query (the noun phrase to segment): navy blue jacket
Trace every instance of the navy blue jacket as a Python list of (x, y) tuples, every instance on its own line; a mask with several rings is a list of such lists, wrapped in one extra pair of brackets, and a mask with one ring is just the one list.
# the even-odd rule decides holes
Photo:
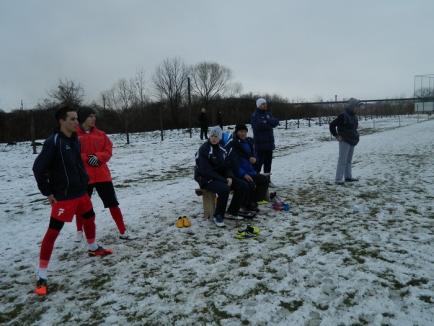
[(252, 138), (247, 138), (244, 140), (240, 139), (234, 135), (228, 142), (225, 147), (229, 158), (234, 175), (242, 179), (246, 174), (250, 176), (254, 176), (257, 174), (254, 168), (249, 159), (252, 157), (255, 157), (254, 149), (253, 140)]
[(358, 120), (356, 116), (351, 109), (347, 109), (342, 113), (334, 120), (330, 123), (329, 128), (331, 133), (335, 136), (341, 136), (343, 140), (349, 144), (354, 146), (358, 144), (359, 140), (359, 134), (357, 130), (358, 126)]
[(279, 120), (273, 117), (270, 111), (266, 110), (261, 110), (258, 108), (252, 115), (251, 119), (251, 123), (253, 131), (254, 137), (255, 149), (258, 153), (258, 151), (269, 151), (274, 150), (275, 146), (273, 128), (279, 125)]
[(42, 194), (46, 196), (53, 195), (58, 200), (65, 200), (79, 197), (87, 192), (88, 176), (85, 170), (80, 154), (80, 147), (78, 139), (75, 134), (69, 138), (60, 132), (56, 132), (46, 139), (41, 152), (36, 159), (33, 166), (33, 171), (38, 187)]
[(227, 181), (226, 179), (233, 176), (230, 168), (230, 164), (228, 160), (226, 151), (220, 144), (212, 145), (209, 140), (201, 146), (196, 154), (196, 162), (194, 178), (198, 182), (201, 187), (207, 183), (214, 181), (220, 181), (226, 183)]

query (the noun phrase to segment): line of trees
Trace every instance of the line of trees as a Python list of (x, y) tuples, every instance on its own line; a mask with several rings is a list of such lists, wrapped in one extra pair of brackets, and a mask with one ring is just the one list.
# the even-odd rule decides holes
[[(247, 123), (255, 107), (255, 99), (260, 96), (266, 97), (271, 104), (273, 114), (281, 120), (333, 116), (337, 115), (342, 109), (342, 104), (313, 104), (307, 103), (291, 104), (288, 100), (277, 95), (242, 93), (242, 84), (234, 81), (232, 72), (229, 68), (214, 62), (201, 62), (191, 66), (186, 65), (181, 58), (167, 58), (159, 65), (149, 80), (141, 69), (131, 79), (122, 78), (115, 82), (111, 88), (101, 92), (100, 98), (90, 104), (98, 113), (98, 125), (109, 133), (125, 133), (129, 144), (129, 133), (135, 132), (196, 127), (198, 123), (197, 118), (202, 107), (206, 108), (212, 125), (217, 123), (217, 113), (221, 112), (225, 124)], [(78, 82), (67, 80), (60, 80), (57, 86), (48, 92), (47, 97), (41, 101), (31, 110), (17, 110), (7, 113), (0, 111), (0, 142), (11, 142), (45, 138), (55, 128), (54, 111), (57, 104), (64, 102), (79, 106), (83, 104), (85, 91)], [(369, 115), (380, 115), (413, 113), (413, 103), (403, 103), (394, 101), (377, 103), (366, 106), (363, 113)]]

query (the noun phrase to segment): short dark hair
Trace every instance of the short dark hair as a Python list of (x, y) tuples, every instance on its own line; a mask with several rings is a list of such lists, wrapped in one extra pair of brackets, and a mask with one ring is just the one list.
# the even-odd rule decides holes
[(67, 114), (69, 112), (77, 112), (77, 108), (75, 105), (67, 103), (62, 103), (57, 106), (55, 116), (56, 121), (59, 122), (60, 119), (65, 120), (66, 120)]

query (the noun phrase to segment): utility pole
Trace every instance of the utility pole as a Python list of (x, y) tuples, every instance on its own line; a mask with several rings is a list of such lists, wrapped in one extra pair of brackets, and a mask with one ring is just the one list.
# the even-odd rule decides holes
[(189, 130), (190, 138), (192, 138), (192, 126), (191, 109), (192, 111), (191, 104), (191, 86), (190, 77), (187, 78), (188, 88), (188, 97), (189, 115)]

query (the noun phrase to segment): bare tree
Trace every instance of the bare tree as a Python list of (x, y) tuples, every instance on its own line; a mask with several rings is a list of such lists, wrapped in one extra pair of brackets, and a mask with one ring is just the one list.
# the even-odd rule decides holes
[(132, 87), (132, 83), (127, 81), (126, 79), (120, 79), (111, 89), (102, 93), (101, 96), (107, 108), (117, 111), (120, 119), (123, 123), (127, 139), (127, 144), (131, 143), (130, 142), (129, 137), (129, 129), (131, 110), (135, 101), (134, 91)]
[(228, 90), (229, 83), (232, 78), (232, 73), (230, 69), (217, 63), (209, 62), (201, 62), (191, 68), (192, 88), (193, 93), (201, 100), (202, 104), (206, 107), (210, 101), (225, 94)]
[(165, 59), (157, 68), (153, 77), (153, 82), (155, 90), (160, 101), (167, 103), (171, 111), (172, 119), (177, 126), (178, 122), (178, 111), (186, 92), (188, 71), (187, 67), (180, 58), (173, 58), (171, 59)]
[(84, 91), (81, 85), (71, 80), (66, 79), (64, 80), (59, 80), (58, 86), (54, 89), (48, 92), (49, 97), (56, 102), (67, 103), (78, 106), (82, 103), (84, 95)]
[(148, 101), (148, 97), (146, 95), (146, 84), (145, 71), (141, 68), (136, 74), (134, 78), (130, 81), (131, 87), (133, 91), (137, 103), (140, 108), (143, 109), (145, 105)]

